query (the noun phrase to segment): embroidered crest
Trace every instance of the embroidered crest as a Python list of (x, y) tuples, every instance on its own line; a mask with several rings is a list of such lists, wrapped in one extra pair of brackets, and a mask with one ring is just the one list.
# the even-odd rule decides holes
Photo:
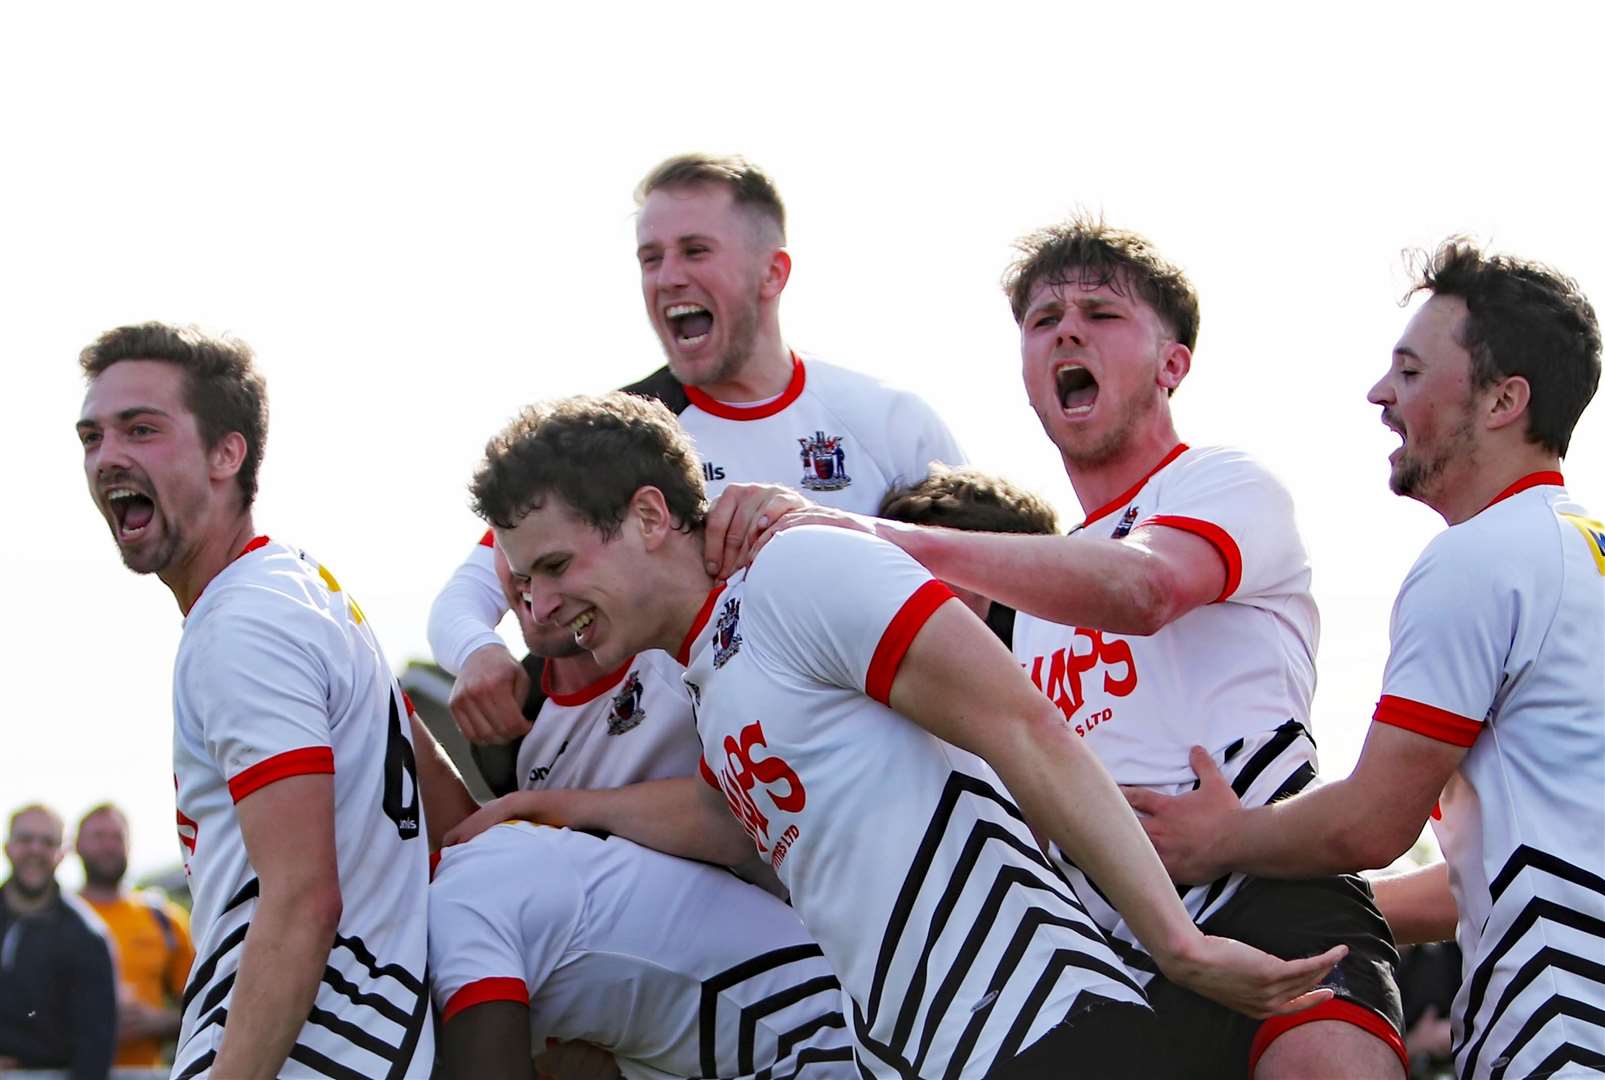
[(833, 491), (843, 489), (852, 482), (845, 468), (845, 456), (844, 437), (840, 435), (827, 435), (822, 431), (816, 431), (812, 437), (798, 438), (803, 472), (800, 482), (801, 488), (817, 491)]
[(641, 723), (645, 715), (641, 705), (643, 691), (638, 672), (631, 671), (620, 690), (613, 698), (607, 716), (608, 736), (620, 735), (633, 729)]
[(731, 598), (726, 603), (716, 622), (714, 632), (714, 665), (716, 669), (721, 667), (739, 650), (742, 640), (738, 627), (740, 604), (740, 598)]
[(1139, 507), (1134, 504), (1128, 508), (1111, 534), (1111, 538), (1120, 539), (1128, 535), (1131, 531), (1139, 514)]

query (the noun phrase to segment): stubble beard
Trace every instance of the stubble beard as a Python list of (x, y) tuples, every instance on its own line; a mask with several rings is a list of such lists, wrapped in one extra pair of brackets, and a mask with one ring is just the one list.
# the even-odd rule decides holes
[(104, 869), (87, 861), (83, 863), (86, 884), (100, 890), (117, 891), (126, 873), (127, 865), (126, 858), (117, 861), (114, 867)]
[(700, 388), (729, 384), (740, 376), (752, 357), (757, 336), (758, 316), (758, 302), (754, 299), (744, 305), (734, 315), (729, 332), (729, 343), (710, 371), (699, 376), (679, 365), (669, 345), (665, 342), (665, 351), (671, 373), (682, 384)]
[(1096, 469), (1119, 459), (1126, 451), (1136, 433), (1157, 408), (1157, 402), (1152, 394), (1144, 394), (1136, 397), (1126, 405), (1120, 418), (1099, 440), (1090, 446), (1060, 446), (1061, 455), (1068, 467), (1074, 470)]
[(1424, 458), (1411, 455), (1407, 448), (1390, 472), (1389, 487), (1394, 494), (1428, 502), (1435, 496), (1441, 479), (1451, 462), (1461, 457), (1474, 466), (1476, 454), (1473, 424), (1469, 413), (1463, 417), (1445, 439), (1440, 449), (1429, 457)]

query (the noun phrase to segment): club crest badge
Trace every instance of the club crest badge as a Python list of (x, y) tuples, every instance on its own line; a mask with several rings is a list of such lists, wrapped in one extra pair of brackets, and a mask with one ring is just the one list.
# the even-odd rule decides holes
[(1115, 539), (1125, 538), (1132, 530), (1137, 520), (1140, 509), (1137, 505), (1133, 504), (1126, 511), (1110, 535)]
[(851, 479), (845, 468), (845, 456), (844, 437), (840, 435), (827, 435), (822, 431), (816, 431), (812, 437), (798, 438), (803, 472), (800, 482), (802, 488), (815, 491), (837, 491), (849, 486)]
[(721, 667), (738, 652), (742, 641), (738, 628), (740, 605), (740, 598), (731, 598), (726, 603), (716, 622), (714, 632), (714, 644), (715, 648), (713, 662), (716, 669)]
[(645, 715), (641, 704), (643, 691), (638, 672), (631, 671), (620, 690), (613, 698), (607, 716), (607, 735), (612, 736), (620, 735), (638, 727)]

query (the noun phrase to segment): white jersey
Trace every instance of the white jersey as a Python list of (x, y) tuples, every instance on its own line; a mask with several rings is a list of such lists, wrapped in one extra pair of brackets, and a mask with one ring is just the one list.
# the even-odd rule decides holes
[(1480, 513), (1435, 537), (1407, 576), (1393, 610), (1390, 653), (1375, 719), (1470, 750), (1445, 788), (1433, 824), (1449, 865), (1465, 971), (1452, 1013), (1457, 1069), (1462, 1077), (1578, 1075), (1605, 1068), (1605, 528), (1568, 497), (1558, 473), (1539, 473), (1513, 486)]
[[(1013, 652), (1037, 686), (1054, 702), (1118, 782), (1174, 795), (1196, 786), (1188, 755), (1192, 745), (1206, 746), (1246, 806), (1262, 805), (1302, 789), (1315, 775), (1315, 748), (1308, 729), (1319, 624), (1308, 559), (1297, 530), (1290, 495), (1270, 473), (1240, 450), (1178, 446), (1144, 479), (1090, 515), (1074, 532), (1117, 539), (1144, 525), (1183, 529), (1212, 543), (1227, 567), (1226, 583), (1216, 602), (1197, 608), (1150, 636), (1128, 636), (1058, 624), (1020, 612), (1014, 625)], [(1054, 849), (1092, 915), (1114, 938), (1123, 957), (1147, 978), (1157, 970), (1118, 914), (1091, 881)], [(1186, 890), (1182, 900), (1197, 922), (1211, 915), (1245, 879), (1235, 874)]]
[(899, 549), (864, 533), (802, 525), (774, 536), (748, 571), (712, 593), (682, 648), (704, 753), (703, 776), (717, 787), (790, 893), (796, 911), (822, 948), (850, 998), (852, 1032), (867, 1076), (980, 1077), (1037, 1041), (1090, 995), (1139, 1004), (1143, 996), (1070, 890), (1046, 861), (996, 775), (984, 761), (937, 738), (887, 706), (890, 689), (904, 655), (929, 616), (953, 595)]
[(650, 650), (633, 657), (592, 684), (570, 694), (555, 693), (546, 678), (551, 668), (543, 668), (544, 701), (530, 731), (522, 738), (517, 755), (517, 784), (523, 790), (612, 788), (647, 780), (690, 776), (696, 772), (701, 751), (681, 677), (683, 669), (667, 652)]
[(659, 853), (624, 840), (511, 821), (491, 828), (467, 844), (444, 848), (430, 893), (430, 957), (435, 1001), (445, 1021), (471, 1005), (503, 1000), (529, 1004), (533, 1048), (539, 1051), (547, 1039), (584, 1040), (613, 1053), (625, 1077), (797, 1077), (801, 1080), (846, 1080), (857, 1075), (841, 1009), (840, 985), (794, 913), (785, 904), (719, 868)]
[[(961, 466), (966, 459), (949, 430), (918, 395), (888, 387), (872, 377), (794, 354), (793, 378), (779, 397), (760, 403), (722, 403), (696, 388), (682, 386), (663, 370), (625, 390), (663, 399), (691, 437), (701, 460), (708, 497), (712, 500), (733, 481), (784, 484), (797, 488), (815, 502), (855, 512), (874, 515), (885, 492), (898, 483), (923, 480), (932, 461)], [(501, 642), (493, 629), (508, 609), (486, 539), (487, 551), (474, 551), (450, 579), (431, 609), (428, 632), (436, 662), (456, 674), (476, 648)]]
[(433, 1061), (433, 1037), (426, 980), (427, 856), (414, 755), (399, 689), (363, 613), (323, 567), (285, 545), (259, 537), (208, 584), (186, 619), (174, 675), (174, 762), (180, 844), (194, 902), (191, 929), (197, 955), (184, 996), (174, 1077), (206, 1076), (221, 1041), (246, 936), (258, 907), (259, 881), (248, 859), (234, 804), (264, 787), (293, 775), (334, 774), (335, 838), (343, 910), (313, 1008), (279, 1076), (427, 1077)]

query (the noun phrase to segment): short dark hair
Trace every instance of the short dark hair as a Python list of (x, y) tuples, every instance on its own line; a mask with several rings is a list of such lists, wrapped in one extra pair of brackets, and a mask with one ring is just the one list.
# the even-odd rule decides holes
[(1156, 312), (1177, 341), (1191, 350), (1196, 346), (1200, 317), (1198, 296), (1183, 270), (1161, 257), (1150, 241), (1135, 232), (1110, 227), (1101, 218), (1079, 213), (1062, 222), (1033, 231), (1015, 242), (1016, 257), (1005, 270), (1002, 283), (1017, 324), (1023, 320), (1032, 293), (1039, 284), (1061, 285), (1077, 283), (1095, 287), (1109, 286), (1122, 294), (1129, 287)]
[(121, 808), (114, 803), (107, 801), (95, 805), (90, 808), (80, 817), (76, 831), (81, 832), (84, 826), (90, 819), (103, 814), (107, 814), (117, 817), (123, 824), (125, 833), (128, 829), (128, 818)]
[(747, 209), (774, 224), (777, 229), (780, 243), (785, 244), (786, 216), (784, 205), (772, 178), (758, 166), (739, 155), (717, 155), (705, 153), (689, 153), (669, 158), (652, 169), (636, 188), (634, 198), (639, 207), (654, 190), (691, 187), (711, 183), (725, 185), (731, 190), (734, 204)]
[(253, 504), (257, 492), (258, 474), (267, 438), (269, 412), (266, 382), (254, 367), (254, 354), (246, 343), (230, 335), (212, 335), (193, 325), (179, 326), (153, 321), (109, 330), (80, 352), (79, 363), (87, 381), (92, 381), (113, 364), (126, 360), (153, 360), (176, 364), (185, 374), (184, 403), (195, 418), (204, 446), (209, 450), (229, 433), (238, 431), (246, 441), (246, 453), (236, 477), (245, 510)]
[(933, 462), (929, 476), (915, 483), (897, 485), (884, 494), (877, 515), (886, 519), (923, 525), (943, 526), (968, 531), (1052, 535), (1060, 532), (1056, 513), (1044, 499), (1001, 478), (972, 467), (955, 468)]
[(1473, 382), (1480, 389), (1506, 377), (1520, 376), (1528, 382), (1531, 393), (1527, 413), (1526, 440), (1564, 457), (1576, 422), (1596, 391), (1601, 377), (1601, 335), (1595, 311), (1574, 280), (1545, 265), (1512, 256), (1486, 253), (1468, 237), (1453, 235), (1432, 252), (1406, 251), (1415, 282), (1403, 301), (1421, 291), (1463, 299), (1468, 313), (1457, 333), (1458, 342), (1471, 356)]
[(661, 402), (617, 391), (602, 395), (573, 397), (526, 406), (486, 447), (485, 456), (470, 484), (474, 513), (495, 526), (509, 530), (554, 493), (609, 539), (618, 534), (634, 494), (645, 485), (661, 491), (677, 528), (688, 531), (701, 527), (708, 510), (701, 465), (691, 441), (671, 412)]

